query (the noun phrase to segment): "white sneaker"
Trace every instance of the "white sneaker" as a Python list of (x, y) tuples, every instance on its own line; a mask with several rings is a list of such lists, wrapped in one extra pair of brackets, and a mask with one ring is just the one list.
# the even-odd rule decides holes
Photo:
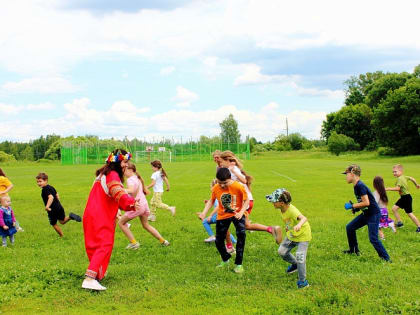
[(156, 216), (152, 214), (150, 216), (149, 214), (148, 221), (155, 222), (156, 220)]
[(129, 229), (131, 225), (130, 223), (126, 223), (126, 225)]
[(164, 246), (169, 246), (170, 245), (169, 241), (165, 240), (161, 245)]
[(102, 291), (102, 290), (106, 290), (106, 287), (102, 286), (96, 279), (89, 280), (85, 279), (84, 280), (82, 284), (82, 288), (87, 289)]
[(129, 249), (136, 250), (140, 247), (140, 245), (137, 241), (136, 243), (133, 244), (133, 243), (128, 244), (125, 249)]
[(212, 236), (211, 236), (205, 239), (204, 242), (208, 243), (215, 242), (216, 238), (214, 235)]
[(172, 216), (175, 216), (176, 208), (177, 207), (170, 207), (170, 209)]

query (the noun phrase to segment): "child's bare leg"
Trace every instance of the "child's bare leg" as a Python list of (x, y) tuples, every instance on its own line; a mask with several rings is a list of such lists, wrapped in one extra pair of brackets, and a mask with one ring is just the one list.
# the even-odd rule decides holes
[(379, 233), (379, 237), (382, 239), (384, 239), (384, 234), (382, 228), (380, 228), (378, 232)]
[(397, 222), (401, 222), (401, 218), (398, 212), (399, 209), (401, 209), (397, 206), (395, 204), (392, 208), (392, 210), (396, 219)]
[(161, 240), (163, 239), (159, 232), (152, 226), (148, 223), (148, 217), (144, 216), (140, 216), (140, 220), (143, 227), (146, 230), (153, 236), (160, 241)]
[(125, 216), (122, 216), (120, 220), (118, 221), (118, 225), (129, 241), (131, 242), (136, 239), (135, 238), (133, 234), (126, 224), (129, 220), (132, 220)]
[(407, 215), (409, 216), (411, 220), (415, 223), (417, 227), (420, 227), (420, 223), (416, 216), (412, 213), (408, 213)]
[(61, 238), (63, 235), (61, 228), (56, 224), (54, 225), (53, 226), (54, 230), (58, 233)]
[(268, 231), (269, 227), (258, 223), (251, 223), (248, 217), (246, 217), (245, 226), (246, 230), (263, 231)]
[(232, 244), (230, 233), (230, 232), (228, 229), (227, 231), (225, 240), (227, 245)]
[(66, 216), (64, 220), (59, 220), (59, 222), (63, 225), (67, 223), (67, 222), (71, 220), (70, 217), (67, 216), (67, 218)]

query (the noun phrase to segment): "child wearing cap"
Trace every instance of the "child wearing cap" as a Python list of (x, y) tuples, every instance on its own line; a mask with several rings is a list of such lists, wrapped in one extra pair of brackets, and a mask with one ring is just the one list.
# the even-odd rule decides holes
[(356, 230), (366, 225), (368, 226), (369, 240), (377, 252), (380, 258), (386, 261), (390, 261), (390, 258), (382, 243), (378, 238), (379, 224), (381, 216), (380, 209), (373, 195), (367, 186), (360, 180), (361, 169), (358, 165), (354, 164), (347, 167), (345, 171), (341, 174), (345, 174), (347, 183), (354, 185), (354, 193), (358, 203), (352, 203), (351, 201), (345, 204), (346, 209), (352, 210), (353, 214), (361, 210), (363, 212), (350, 222), (346, 227), (349, 249), (342, 252), (344, 253), (360, 255), (360, 253), (357, 241)]
[[(280, 209), (282, 218), (285, 223), (286, 235), (285, 239), (281, 243), (278, 249), (278, 252), (282, 259), (292, 264), (285, 270), (289, 274), (298, 271), (298, 279), (297, 284), (298, 288), (304, 288), (310, 286), (306, 278), (306, 258), (309, 242), (312, 238), (310, 225), (307, 219), (295, 206), (290, 203), (292, 199), (290, 194), (286, 189), (282, 188), (280, 189), (276, 189), (271, 195), (266, 195), (266, 199), (273, 204), (276, 209)], [(281, 238), (281, 231), (279, 227), (275, 227), (276, 235), (277, 235), (276, 240), (279, 242)], [(297, 246), (296, 257), (289, 252), (295, 247)]]
[(412, 198), (410, 192), (409, 194), (408, 180), (413, 182), (418, 190), (420, 186), (413, 177), (403, 175), (403, 166), (400, 164), (398, 164), (393, 167), (393, 174), (397, 179), (395, 187), (386, 188), (387, 191), (397, 191), (401, 197), (399, 199), (392, 208), (392, 210), (397, 220), (396, 227), (402, 227), (403, 225), (398, 211), (400, 208), (404, 209), (407, 214), (417, 227), (416, 232), (420, 234), (420, 222), (414, 214), (412, 208)]

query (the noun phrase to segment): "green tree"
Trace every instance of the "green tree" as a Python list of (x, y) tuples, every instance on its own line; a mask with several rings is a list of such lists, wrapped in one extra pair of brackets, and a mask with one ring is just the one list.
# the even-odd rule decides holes
[(337, 155), (337, 156), (341, 153), (346, 151), (353, 150), (358, 148), (358, 146), (352, 138), (342, 134), (338, 134), (334, 131), (333, 131), (328, 139), (328, 151)]
[(238, 124), (236, 120), (234, 118), (232, 114), (228, 114), (230, 115), (222, 121), (219, 125), (220, 125), (221, 131), (220, 137), (221, 137), (223, 143), (239, 143), (240, 141), (240, 134), (238, 128)]
[(345, 105), (354, 105), (364, 103), (366, 95), (368, 94), (371, 88), (373, 82), (385, 75), (382, 71), (378, 71), (373, 73), (360, 74), (358, 77), (354, 76), (344, 82), (345, 88)]
[(372, 124), (375, 130), (378, 143), (383, 146), (392, 148), (398, 154), (420, 154), (420, 78), (413, 76), (405, 85), (393, 91), (388, 92), (387, 98), (383, 100), (374, 111)]

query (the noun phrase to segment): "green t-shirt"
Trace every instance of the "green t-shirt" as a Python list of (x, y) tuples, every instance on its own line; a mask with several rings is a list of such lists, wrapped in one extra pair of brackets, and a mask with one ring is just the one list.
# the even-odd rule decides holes
[(298, 217), (302, 214), (296, 207), (291, 204), (285, 213), (281, 212), (282, 219), (285, 222), (286, 234), (289, 240), (296, 242), (303, 242), (310, 241), (312, 238), (311, 233), (311, 229), (308, 221), (304, 223), (299, 231), (295, 232), (293, 228), (299, 223)]
[(395, 185), (400, 187), (400, 195), (405, 195), (409, 194), (409, 191), (408, 184), (406, 176), (402, 175), (398, 177)]

